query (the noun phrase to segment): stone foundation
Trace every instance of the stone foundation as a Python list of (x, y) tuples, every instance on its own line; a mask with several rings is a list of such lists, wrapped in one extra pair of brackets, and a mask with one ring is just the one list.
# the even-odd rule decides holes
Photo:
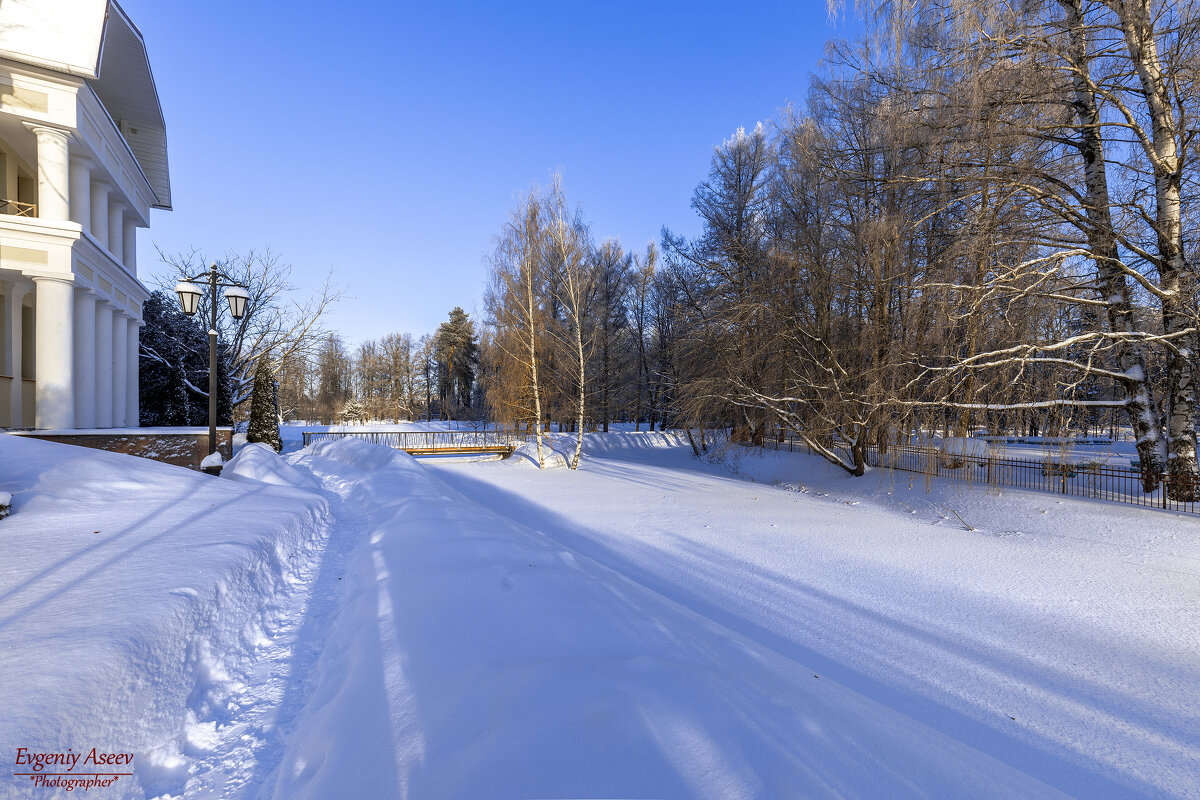
[[(128, 428), (116, 429), (26, 431), (13, 434), (50, 441), (123, 453), (198, 470), (203, 459), (210, 452), (208, 428)], [(232, 428), (217, 428), (217, 446), (226, 462), (232, 458)]]

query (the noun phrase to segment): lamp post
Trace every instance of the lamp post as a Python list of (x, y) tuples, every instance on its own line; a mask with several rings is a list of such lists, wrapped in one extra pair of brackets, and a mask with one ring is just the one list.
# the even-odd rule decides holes
[(203, 289), (194, 282), (207, 280), (210, 300), (209, 355), (209, 453), (217, 452), (216, 431), (217, 375), (217, 286), (227, 287), (223, 293), (229, 304), (231, 315), (236, 321), (244, 316), (249, 294), (246, 289), (218, 269), (216, 262), (212, 262), (208, 272), (187, 278), (176, 285), (175, 290), (178, 296), (184, 313), (190, 317), (196, 313)]

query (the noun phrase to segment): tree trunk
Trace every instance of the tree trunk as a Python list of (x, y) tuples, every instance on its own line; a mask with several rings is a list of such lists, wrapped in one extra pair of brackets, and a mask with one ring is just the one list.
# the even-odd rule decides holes
[(580, 309), (575, 308), (575, 340), (578, 369), (578, 406), (576, 422), (577, 432), (575, 452), (571, 464), (573, 470), (578, 468), (582, 446), (584, 426), (585, 404), (585, 380), (586, 360), (583, 345), (580, 314)]
[[(1177, 130), (1170, 93), (1158, 54), (1154, 34), (1154, 13), (1149, 0), (1109, 0), (1109, 5), (1118, 15), (1131, 59), (1140, 79), (1152, 130), (1150, 159), (1154, 170), (1156, 205), (1155, 227), (1158, 241), (1161, 302), (1164, 331), (1167, 335), (1178, 334), (1192, 328), (1187, 299), (1183, 292), (1183, 279), (1187, 269), (1182, 236), (1181, 161), (1176, 139)], [(1197, 462), (1197, 442), (1194, 416), (1197, 399), (1192, 365), (1194, 335), (1172, 338), (1167, 361), (1168, 372), (1166, 406), (1169, 489), (1172, 499), (1186, 501), (1197, 500), (1200, 471)]]
[[(1079, 150), (1084, 163), (1085, 196), (1089, 244), (1096, 267), (1100, 293), (1105, 305), (1110, 330), (1117, 333), (1131, 333), (1136, 330), (1128, 281), (1119, 261), (1119, 252), (1111, 218), (1111, 207), (1098, 108), (1095, 95), (1089, 85), (1090, 59), (1082, 9), (1082, 0), (1058, 0), (1066, 13), (1069, 51), (1075, 94), (1073, 104), (1078, 118)], [(1151, 492), (1156, 488), (1165, 460), (1165, 443), (1162, 438), (1158, 410), (1148, 382), (1149, 372), (1144, 351), (1135, 342), (1119, 341), (1116, 345), (1116, 355), (1119, 367), (1129, 378), (1120, 385), (1126, 396), (1125, 410), (1135, 435), (1144, 491)]]

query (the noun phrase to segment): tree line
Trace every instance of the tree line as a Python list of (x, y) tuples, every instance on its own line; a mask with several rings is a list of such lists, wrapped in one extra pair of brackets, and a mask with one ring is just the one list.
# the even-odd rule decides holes
[(326, 336), (312, 353), (297, 353), (282, 359), (276, 372), (281, 416), (285, 419), (311, 421), (325, 424), (452, 419), (482, 420), (484, 413), (476, 379), (479, 360), (478, 339), (473, 320), (457, 306), (435, 333), (416, 337), (409, 333), (394, 333), (362, 343), (352, 350), (336, 332)]
[[(804, 102), (720, 143), (692, 200), (702, 231), (691, 239), (664, 229), (661, 242), (630, 253), (616, 240), (595, 241), (582, 215), (569, 206), (559, 178), (524, 195), (498, 235), (489, 263), (480, 331), (460, 308), (432, 335), (392, 334), (351, 351), (335, 335), (295, 337), (303, 346), (231, 348), (231, 371), (247, 386), (246, 353), (272, 352), (284, 416), (323, 421), (468, 417), (525, 426), (539, 433), (549, 427), (578, 432), (624, 420), (638, 427), (726, 428), (750, 443), (788, 431), (852, 474), (863, 475), (869, 451), (930, 436), (1007, 432), (1058, 435), (1118, 425), (1133, 432), (1145, 490), (1153, 490), (1165, 472), (1175, 499), (1193, 499), (1199, 490), (1196, 449), (1198, 290), (1196, 270), (1196, 88), (1200, 18), (1191, 2), (1139, 0), (1038, 0), (1026, 3), (904, 0), (861, 5), (868, 32), (857, 43), (833, 42)], [(311, 317), (302, 313), (264, 319), (267, 336)]]
[(616, 419), (729, 428), (749, 442), (787, 429), (852, 474), (863, 474), (868, 450), (928, 435), (1015, 432), (1061, 434), (1111, 423), (1132, 429), (1147, 492), (1165, 471), (1178, 500), (1196, 495), (1197, 255), (1185, 231), (1195, 230), (1197, 15), (1192, 4), (1143, 0), (1054, 0), (1015, 4), (959, 2), (884, 3), (867, 8), (867, 37), (856, 43), (834, 42), (803, 106), (788, 107), (773, 124), (739, 131), (715, 149), (709, 174), (692, 196), (703, 232), (691, 239), (663, 231), (662, 253), (626, 254), (615, 241), (594, 245), (580, 216), (569, 212), (559, 183), (529, 193), (504, 226), (490, 264), (481, 377), (491, 409), (501, 419), (574, 427)]

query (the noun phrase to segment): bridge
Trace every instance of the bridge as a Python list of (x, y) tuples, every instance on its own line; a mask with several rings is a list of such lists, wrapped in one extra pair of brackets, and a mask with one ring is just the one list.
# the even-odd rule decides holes
[(389, 431), (340, 431), (318, 432), (306, 431), (302, 433), (304, 446), (317, 443), (342, 439), (358, 439), (402, 450), (412, 455), (485, 454), (499, 454), (507, 456), (526, 440), (526, 434), (511, 430), (451, 431), (421, 431), (411, 432)]

